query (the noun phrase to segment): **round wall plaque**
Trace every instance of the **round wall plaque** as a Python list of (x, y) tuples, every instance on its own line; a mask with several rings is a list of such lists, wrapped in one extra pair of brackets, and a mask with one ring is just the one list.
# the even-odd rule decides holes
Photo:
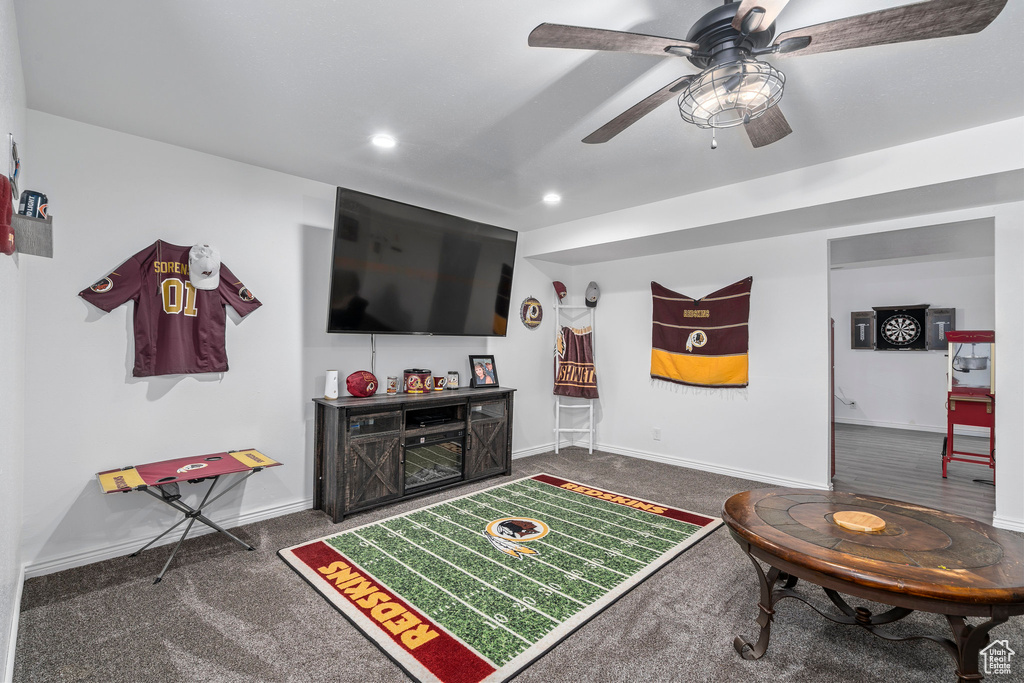
[(540, 325), (543, 315), (542, 305), (535, 297), (528, 297), (521, 303), (520, 313), (521, 319), (524, 325), (529, 329), (535, 329)]

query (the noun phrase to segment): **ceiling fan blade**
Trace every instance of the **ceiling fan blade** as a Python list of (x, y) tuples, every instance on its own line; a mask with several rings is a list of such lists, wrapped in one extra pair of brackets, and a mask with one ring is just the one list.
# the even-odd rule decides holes
[(775, 142), (790, 134), (792, 130), (780, 109), (777, 105), (770, 108), (759, 117), (750, 121), (743, 126), (754, 148), (762, 147)]
[[(1007, 0), (930, 0), (923, 2), (877, 11), (785, 32), (779, 35), (774, 44), (780, 48), (780, 54), (812, 54), (854, 48), (976, 33), (988, 26), (1005, 6)], [(810, 41), (806, 46), (787, 50), (786, 41), (806, 41)], [(800, 42), (790, 42), (792, 47)]]
[(741, 0), (732, 24), (734, 29), (749, 34), (768, 29), (790, 0)]
[(695, 76), (689, 75), (680, 78), (644, 99), (583, 139), (582, 142), (590, 144), (602, 143), (606, 142), (671, 98), (681, 91)]
[(544, 47), (629, 52), (638, 54), (687, 56), (699, 47), (696, 43), (670, 38), (610, 30), (546, 23), (542, 23), (531, 32), (528, 38), (528, 45), (534, 47)]

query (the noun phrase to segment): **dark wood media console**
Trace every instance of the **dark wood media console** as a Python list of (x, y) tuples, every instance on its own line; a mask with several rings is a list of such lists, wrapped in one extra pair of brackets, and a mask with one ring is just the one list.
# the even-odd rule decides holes
[(349, 514), (491, 476), (511, 473), (513, 388), (464, 388), (418, 394), (386, 394), (363, 398), (345, 397), (334, 400), (315, 398), (314, 509), (322, 509), (337, 523)]

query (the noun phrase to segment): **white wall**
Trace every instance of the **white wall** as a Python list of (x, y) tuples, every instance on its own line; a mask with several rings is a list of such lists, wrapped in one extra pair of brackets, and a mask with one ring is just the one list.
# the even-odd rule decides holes
[[(995, 293), (980, 280), (993, 279), (990, 260), (980, 259), (967, 268), (974, 271), (977, 305), (967, 303), (965, 319), (974, 324), (993, 323), (991, 300), (995, 300), (994, 324), (1001, 349), (1024, 349), (1021, 317), (1024, 283), (1019, 270), (1024, 254), (1024, 204), (1009, 204), (774, 238), (577, 267), (573, 269), (574, 281), (596, 280), (602, 286), (596, 340), (600, 389), (598, 446), (605, 450), (785, 485), (828, 486), (828, 406), (829, 281), (827, 261), (829, 240), (853, 235), (991, 217), (995, 225)], [(745, 390), (669, 390), (649, 382), (651, 311), (650, 279), (690, 296), (702, 296), (748, 275), (753, 275), (750, 324), (750, 386)], [(1021, 354), (1008, 351), (997, 355), (997, 432), (1000, 452), (995, 523), (1000, 526), (1024, 531), (1024, 432), (1021, 421)], [(937, 353), (940, 396), (943, 390), (944, 359)], [(668, 209), (662, 218), (668, 226), (675, 218)], [(652, 428), (661, 428), (662, 440), (653, 440)], [(989, 311), (980, 310), (987, 297)], [(919, 354), (925, 361), (933, 354)]]
[[(303, 245), (301, 208), (305, 197), (330, 200), (331, 187), (32, 111), (28, 120), (35, 184), (48, 195), (54, 220), (54, 258), (29, 263), (27, 291), (26, 481), (35, 482), (25, 502), (24, 551), (30, 575), (134, 550), (175, 520), (172, 511), (142, 495), (102, 495), (94, 477), (98, 471), (174, 457), (253, 447), (285, 464), (257, 475), (219, 502), (218, 518), (248, 518), (270, 507), (287, 511), (312, 498), (303, 449), (303, 349), (300, 256)], [(222, 375), (133, 378), (132, 303), (106, 314), (84, 301), (77, 293), (159, 238), (182, 246), (202, 241), (219, 246), (225, 262), (265, 305), (240, 323), (229, 321), (226, 334), (230, 370)]]
[[(826, 293), (818, 284), (826, 275), (824, 243), (818, 235), (800, 235), (693, 250), (576, 268), (576, 281), (596, 280), (601, 288), (596, 338), (600, 400), (599, 443), (602, 449), (794, 486), (827, 486), (828, 388), (817, 369), (827, 368), (827, 324), (816, 314), (827, 307)], [(749, 387), (744, 390), (729, 389), (713, 390), (668, 387), (650, 380), (652, 317), (651, 280), (688, 296), (701, 297), (748, 276), (753, 276), (749, 333)], [(661, 440), (653, 439), (654, 428), (661, 429)]]
[[(835, 399), (836, 421), (841, 422), (946, 432), (946, 351), (896, 352), (851, 349), (850, 312), (870, 311), (873, 306), (882, 306), (925, 303), (935, 307), (956, 309), (957, 329), (995, 329), (994, 256), (835, 270), (831, 271), (831, 309), (836, 322), (835, 367), (836, 394), (856, 404), (851, 406)], [(988, 430), (976, 429), (970, 432), (987, 435)]]
[[(54, 218), (55, 257), (28, 268), (27, 359), (27, 480), (48, 482), (25, 502), (25, 556), (30, 576), (133, 551), (176, 519), (142, 495), (101, 495), (94, 473), (123, 465), (253, 446), (285, 464), (260, 474), (218, 502), (217, 519), (236, 524), (307, 507), (312, 503), (313, 398), (323, 394), (325, 370), (338, 369), (342, 376), (371, 366), (371, 337), (325, 334), (334, 187), (31, 111), (29, 125), (39, 187), (48, 193)], [(228, 323), (227, 342), (230, 370), (221, 375), (132, 378), (131, 303), (104, 315), (75, 294), (158, 238), (185, 245), (204, 240), (219, 247), (226, 262), (265, 305), (243, 321)], [(527, 330), (518, 320), (518, 303), (528, 295), (543, 296), (551, 280), (533, 265), (520, 262), (516, 271), (507, 339), (377, 336), (375, 371), (380, 379), (409, 367), (459, 371), (468, 380), (468, 354), (494, 353), (502, 385), (517, 388), (513, 445), (516, 453), (545, 451), (552, 445), (550, 406), (528, 399), (550, 375), (550, 347), (543, 332)]]
[[(468, 386), (470, 373), (469, 354), (494, 354), (500, 385), (515, 388), (513, 443), (514, 458), (547, 451), (553, 444), (551, 408), (547, 403), (534, 400), (538, 392), (550, 391), (552, 339), (548, 291), (552, 292), (551, 279), (537, 266), (518, 258), (515, 267), (507, 336), (500, 338), (375, 335), (376, 355), (374, 366), (370, 336), (359, 334), (325, 334), (329, 289), (329, 258), (331, 247), (334, 201), (309, 210), (303, 226), (302, 279), (303, 390), (301, 397), (306, 424), (305, 451), (312, 458), (314, 433), (314, 405), (310, 399), (323, 394), (326, 369), (338, 369), (342, 384), (347, 375), (357, 370), (372, 370), (382, 383), (389, 374), (400, 379), (405, 368), (425, 368), (435, 372), (459, 371), (462, 386)], [(519, 304), (529, 296), (538, 298), (544, 307), (545, 316), (539, 328), (531, 330), (522, 325), (519, 316)]]
[(997, 356), (995, 371), (996, 393), (997, 464), (995, 525), (1024, 532), (1024, 419), (1024, 356), (1024, 275), (1021, 268), (1024, 263), (1024, 203), (995, 207), (995, 321)]
[[(223, 501), (218, 517), (230, 525), (308, 507), (312, 497), (313, 397), (322, 394), (324, 371), (370, 369), (371, 354), (368, 336), (324, 334), (333, 187), (30, 111), (28, 145), (33, 150), (33, 183), (49, 195), (55, 217), (55, 258), (26, 263), (26, 481), (48, 481), (25, 501), (24, 559), (33, 575), (133, 551), (176, 519), (141, 495), (101, 495), (93, 477), (99, 470), (164, 458), (253, 446), (286, 464), (256, 476)], [(517, 388), (513, 448), (520, 455), (547, 450), (552, 444), (551, 358), (554, 326), (551, 279), (563, 280), (577, 297), (591, 278), (602, 285), (596, 341), (602, 397), (598, 405), (598, 442), (605, 449), (780, 483), (827, 486), (828, 239), (854, 234), (994, 216), (996, 228), (996, 326), (1002, 340), (1020, 346), (1021, 256), (1019, 211), (1003, 206), (806, 233), (575, 268), (518, 259), (508, 338), (495, 340), (378, 336), (375, 370), (380, 378), (414, 366), (468, 373), (468, 353), (494, 353), (502, 384)], [(228, 325), (228, 352), (232, 369), (221, 377), (132, 378), (130, 305), (104, 315), (78, 298), (75, 293), (159, 237), (182, 245), (202, 240), (217, 244), (231, 267), (266, 305), (241, 323)], [(754, 275), (751, 322), (751, 388), (715, 396), (673, 392), (649, 385), (650, 280), (698, 296), (747, 276)], [(997, 489), (997, 518), (1011, 526), (1024, 520), (1019, 486), (1024, 437), (1020, 421), (1005, 417), (1000, 424), (1001, 471)], [(519, 301), (533, 295), (545, 304), (546, 319), (538, 330), (528, 330), (517, 321)], [(656, 229), (670, 230), (679, 215), (671, 203), (638, 209)], [(997, 368), (1004, 386), (1021, 386), (1021, 361), (1002, 357)], [(1021, 403), (1007, 395), (999, 414)], [(660, 443), (651, 438), (652, 427), (663, 429)]]
[[(24, 558), (32, 575), (132, 551), (176, 518), (137, 495), (101, 496), (93, 476), (102, 469), (182, 455), (253, 446), (286, 463), (259, 475), (221, 502), (220, 518), (233, 524), (308, 507), (312, 496), (312, 398), (322, 393), (324, 371), (370, 369), (369, 337), (324, 334), (333, 187), (34, 112), (28, 112), (35, 185), (49, 194), (55, 219), (55, 258), (26, 262), (25, 365), (26, 481), (48, 481), (25, 501)], [(828, 239), (854, 234), (990, 216), (996, 221), (996, 324), (1002, 339), (1020, 344), (1020, 219), (1012, 205), (807, 233), (576, 268), (518, 260), (508, 338), (497, 340), (378, 336), (375, 370), (380, 378), (413, 366), (468, 373), (468, 353), (494, 353), (502, 384), (517, 388), (513, 450), (519, 455), (547, 450), (552, 445), (551, 348), (554, 327), (551, 280), (564, 280), (578, 294), (591, 278), (602, 285), (597, 342), (601, 392), (597, 439), (606, 449), (781, 483), (827, 486), (827, 429)], [(104, 315), (78, 298), (75, 293), (157, 238), (185, 245), (201, 239), (218, 245), (232, 268), (266, 305), (243, 322), (228, 326), (229, 372), (220, 377), (132, 378), (130, 305)], [(750, 390), (712, 396), (670, 392), (649, 385), (650, 279), (697, 296), (753, 274)], [(1002, 474), (1023, 471), (1024, 433), (1009, 417), (1000, 426), (1001, 466), (996, 515), (1012, 526), (1024, 519), (1022, 496)], [(670, 231), (680, 215), (671, 202), (636, 209), (654, 230)], [(538, 330), (528, 330), (516, 321), (519, 302), (528, 295), (541, 299), (548, 315)], [(996, 371), (1010, 380), (1021, 374), (1020, 360), (1001, 359)], [(543, 236), (527, 235), (534, 248), (545, 249)], [(800, 186), (780, 189), (778, 195), (801, 194)], [(651, 438), (652, 427), (663, 429), (660, 443)]]
[[(22, 534), (22, 480), (25, 446), (24, 436), (25, 354), (25, 261), (35, 257), (16, 255), (10, 256), (0, 255), (0, 521), (0, 639), (0, 675), (6, 674), (5, 681), (11, 676), (21, 586), (22, 556), (20, 549)], [(3, 139), (0, 172), (8, 174), (8, 133), (13, 133), (22, 155), (28, 158), (32, 149), (25, 144), (26, 97), (12, 0), (0, 0), (0, 135)]]
[[(828, 240), (862, 234), (977, 220), (994, 222), (994, 324), (1001, 353), (996, 364), (998, 460), (994, 524), (1024, 532), (1024, 366), (1019, 349), (1024, 348), (1024, 276), (1024, 206), (1019, 188), (987, 194), (991, 202), (957, 187), (985, 187), (975, 181), (1008, 177), (1024, 167), (1024, 119), (1015, 119), (808, 168), (557, 225), (523, 235), (523, 256), (550, 262), (587, 263), (572, 270), (575, 281), (597, 280), (603, 287), (596, 343), (600, 386), (598, 442), (603, 449), (730, 473), (744, 471), (765, 482), (827, 485), (829, 379), (827, 355), (829, 315), (848, 315), (850, 310), (829, 310)], [(745, 395), (671, 395), (643, 385), (648, 372), (650, 304), (641, 282), (650, 279), (696, 297), (749, 275), (753, 275), (750, 354), (751, 385)], [(631, 254), (648, 247), (641, 258), (588, 263), (592, 255)], [(868, 209), (849, 216), (843, 211), (857, 198), (867, 198)], [(706, 247), (652, 256), (672, 244)], [(776, 217), (782, 215), (806, 221), (790, 229)], [(794, 234), (756, 239), (762, 215), (769, 235)], [(652, 441), (650, 428), (662, 428), (662, 442)], [(920, 199), (941, 199), (942, 209)]]

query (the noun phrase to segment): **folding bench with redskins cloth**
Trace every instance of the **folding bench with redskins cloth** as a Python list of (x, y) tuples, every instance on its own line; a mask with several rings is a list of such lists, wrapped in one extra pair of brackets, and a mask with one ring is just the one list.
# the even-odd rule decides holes
[[(104, 493), (143, 491), (183, 514), (183, 518), (130, 556), (136, 556), (183, 523), (188, 522), (184, 532), (154, 583), (159, 583), (162, 579), (180, 546), (197, 520), (228, 537), (248, 550), (253, 548), (212, 521), (203, 514), (203, 510), (243, 481), (266, 468), (282, 465), (253, 449), (241, 450), (168, 460), (101, 472), (97, 474), (100, 486)], [(179, 489), (179, 482), (198, 483), (211, 478), (211, 484), (201, 502), (194, 508), (182, 501)], [(243, 474), (215, 497), (210, 497), (221, 475)]]

